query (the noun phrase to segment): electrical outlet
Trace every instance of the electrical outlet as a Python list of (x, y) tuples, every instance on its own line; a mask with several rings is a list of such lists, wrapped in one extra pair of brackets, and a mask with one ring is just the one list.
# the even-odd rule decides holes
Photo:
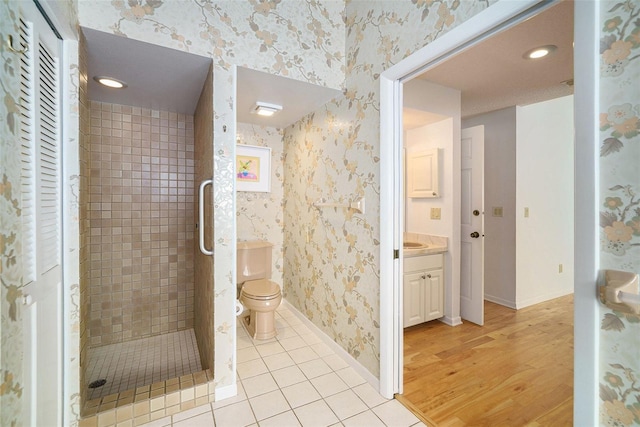
[(503, 207), (499, 206), (500, 207), (493, 207), (493, 217), (503, 217)]
[(558, 272), (561, 273), (563, 273), (563, 264), (559, 264), (558, 268)]
[(524, 217), (527, 218), (529, 217), (529, 207), (525, 207), (524, 210)]
[(440, 220), (441, 218), (441, 208), (431, 208), (430, 215), (431, 219), (434, 220)]

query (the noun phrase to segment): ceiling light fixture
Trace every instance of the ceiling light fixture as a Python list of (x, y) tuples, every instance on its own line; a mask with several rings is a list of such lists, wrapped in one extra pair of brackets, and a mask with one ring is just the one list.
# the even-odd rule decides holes
[(261, 102), (257, 102), (255, 106), (252, 111), (254, 113), (262, 116), (269, 117), (282, 110), (283, 107), (279, 105)]
[(93, 79), (104, 86), (111, 88), (119, 89), (128, 87), (127, 86), (127, 84), (123, 81), (111, 77), (105, 76), (94, 76)]
[(554, 45), (546, 45), (544, 46), (537, 47), (526, 52), (522, 56), (526, 59), (538, 59), (546, 56), (554, 52), (558, 47)]

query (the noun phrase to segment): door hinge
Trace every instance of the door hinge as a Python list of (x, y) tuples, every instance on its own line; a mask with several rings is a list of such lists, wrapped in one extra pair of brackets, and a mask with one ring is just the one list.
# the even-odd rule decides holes
[(394, 249), (393, 255), (393, 259), (399, 259), (399, 249)]

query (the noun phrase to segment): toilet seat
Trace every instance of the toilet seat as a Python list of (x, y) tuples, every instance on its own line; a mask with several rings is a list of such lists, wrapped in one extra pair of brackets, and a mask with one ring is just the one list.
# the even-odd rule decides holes
[(254, 300), (268, 300), (276, 298), (280, 295), (281, 292), (278, 284), (269, 280), (263, 279), (253, 280), (245, 282), (242, 287), (241, 294), (246, 298)]

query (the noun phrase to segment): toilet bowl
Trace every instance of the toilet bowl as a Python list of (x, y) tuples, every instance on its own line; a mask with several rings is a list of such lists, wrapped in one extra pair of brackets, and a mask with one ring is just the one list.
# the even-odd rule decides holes
[(282, 301), (282, 296), (280, 288), (278, 284), (269, 280), (263, 279), (247, 281), (243, 283), (240, 294), (240, 301), (250, 312), (249, 316), (241, 318), (242, 325), (250, 336), (254, 339), (263, 340), (275, 337), (277, 333), (275, 325), (275, 311)]

